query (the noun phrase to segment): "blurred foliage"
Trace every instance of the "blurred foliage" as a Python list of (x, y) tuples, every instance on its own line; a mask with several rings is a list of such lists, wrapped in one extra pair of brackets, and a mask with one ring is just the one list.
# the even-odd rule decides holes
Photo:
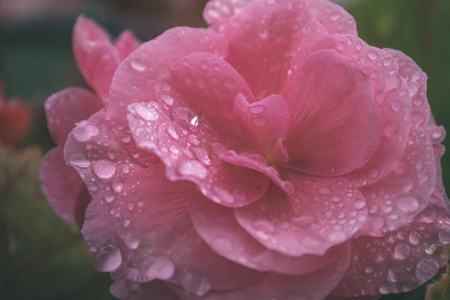
[(108, 287), (112, 283), (108, 274), (95, 271), (77, 226), (66, 224), (53, 212), (43, 194), (38, 174), (42, 157), (40, 150), (36, 148), (30, 148), (21, 152), (17, 153), (7, 149), (0, 151), (0, 299), (15, 300), (22, 300), (29, 299), (38, 300), (65, 299), (69, 300), (102, 299), (115, 299), (109, 293)]
[(449, 266), (447, 264), (446, 269), (446, 273), (441, 275), (441, 279), (433, 284), (430, 284), (427, 288), (427, 293), (425, 299), (426, 300), (446, 300), (450, 299), (450, 277), (448, 273)]

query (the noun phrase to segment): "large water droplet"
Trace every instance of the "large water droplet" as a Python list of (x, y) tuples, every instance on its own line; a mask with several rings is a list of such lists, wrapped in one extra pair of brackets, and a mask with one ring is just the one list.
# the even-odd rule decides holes
[(419, 284), (421, 284), (432, 278), (438, 271), (440, 267), (437, 261), (433, 258), (429, 256), (426, 256), (419, 261), (416, 267), (416, 276), (419, 282)]
[(107, 160), (99, 160), (94, 164), (93, 169), (94, 173), (100, 178), (104, 179), (108, 179), (114, 175), (116, 171), (116, 167), (115, 166), (111, 161)]
[(89, 125), (85, 125), (87, 126), (78, 127), (74, 128), (72, 132), (73, 136), (79, 141), (81, 142), (85, 142), (92, 138), (93, 137), (98, 135), (99, 133), (99, 129), (95, 126)]
[(174, 99), (169, 93), (165, 92), (162, 92), (157, 95), (158, 99), (167, 104), (168, 105), (173, 105), (174, 101)]
[(409, 242), (413, 245), (418, 245), (420, 242), (420, 238), (421, 238), (419, 233), (415, 231), (412, 231), (409, 235)]
[(188, 291), (195, 294), (199, 296), (203, 296), (204, 295), (209, 291), (210, 287), (210, 285), (206, 277), (195, 270), (189, 270), (183, 277), (181, 281), (182, 286)]
[(405, 213), (411, 213), (416, 212), (419, 206), (419, 201), (413, 196), (407, 195), (397, 199), (396, 204), (399, 209)]
[(198, 119), (197, 115), (193, 113), (190, 109), (184, 106), (179, 106), (173, 109), (172, 115), (174, 119), (184, 121), (191, 126), (197, 126), (198, 124)]
[(203, 148), (197, 147), (192, 147), (191, 149), (192, 151), (196, 157), (202, 164), (207, 165), (211, 165), (211, 160), (210, 158), (207, 150)]
[(438, 236), (441, 243), (448, 244), (450, 243), (450, 229), (448, 228), (444, 228), (439, 231)]
[(134, 105), (134, 109), (139, 116), (143, 119), (147, 121), (154, 121), (158, 119), (159, 115), (157, 103), (153, 102), (150, 102), (146, 104), (141, 104), (141, 103)]
[(105, 272), (109, 272), (114, 271), (119, 268), (122, 262), (122, 256), (119, 248), (113, 245), (108, 245), (100, 248), (100, 249), (95, 255), (94, 262), (94, 266), (98, 271)]
[(130, 64), (134, 70), (141, 72), (145, 71), (146, 67), (144, 63), (141, 61), (137, 59), (130, 59)]
[(208, 173), (208, 171), (202, 164), (195, 160), (185, 160), (183, 161), (182, 161), (179, 168), (179, 172), (183, 175), (188, 176), (193, 176), (201, 179), (205, 178)]
[(89, 167), (91, 163), (90, 162), (83, 154), (75, 153), (76, 154), (72, 154), (69, 158), (69, 163), (74, 166), (81, 168), (85, 168)]
[(145, 272), (145, 275), (150, 278), (157, 278), (162, 280), (166, 280), (173, 276), (175, 270), (175, 266), (170, 259), (163, 257), (161, 257), (157, 259), (152, 263), (151, 263)]
[(403, 260), (407, 258), (410, 254), (410, 250), (409, 246), (404, 243), (398, 243), (394, 248), (394, 258), (398, 260)]
[(401, 273), (397, 268), (393, 267), (388, 270), (388, 275), (387, 279), (392, 282), (398, 282), (401, 277)]

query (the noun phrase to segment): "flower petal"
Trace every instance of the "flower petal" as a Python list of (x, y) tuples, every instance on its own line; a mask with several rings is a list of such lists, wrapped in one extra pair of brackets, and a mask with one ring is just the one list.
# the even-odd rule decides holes
[(75, 126), (75, 123), (89, 118), (93, 114), (103, 107), (101, 100), (95, 95), (85, 89), (77, 88), (68, 88), (51, 96), (45, 103), (45, 107), (49, 129), (52, 136), (56, 143), (60, 145), (64, 145), (68, 135)]
[(134, 35), (132, 31), (128, 30), (124, 30), (120, 35), (115, 43), (115, 45), (119, 54), (119, 57), (120, 61), (124, 60), (127, 56), (139, 47), (141, 43)]
[(269, 180), (266, 176), (250, 169), (229, 164), (219, 158), (220, 154), (228, 150), (230, 146), (236, 143), (211, 127), (206, 120), (199, 118), (188, 108), (184, 106), (177, 106), (172, 111), (172, 118), (166, 115), (161, 104), (155, 102), (139, 103), (129, 105), (129, 127), (138, 146), (155, 154), (166, 164), (166, 176), (172, 180), (188, 180), (197, 184), (204, 195), (216, 202), (227, 206), (238, 207), (246, 205), (260, 198), (265, 192), (269, 184)]
[(203, 14), (203, 16), (207, 23), (211, 25), (211, 28), (217, 31), (222, 31), (224, 26), (229, 19), (233, 17), (237, 14), (241, 12), (243, 8), (255, 0), (241, 0), (237, 1), (233, 0), (210, 0), (206, 5)]
[(254, 97), (246, 82), (236, 70), (224, 60), (216, 56), (209, 53), (197, 53), (185, 57), (172, 66), (171, 78), (170, 85), (181, 95), (177, 98), (183, 99), (184, 104), (196, 111), (201, 112), (211, 119), (213, 123), (224, 131), (233, 133), (239, 137), (241, 132), (235, 121), (234, 104), (234, 100), (237, 95), (241, 93), (247, 98), (249, 102), (255, 102)]
[(157, 278), (167, 280), (184, 286), (193, 293), (203, 294), (210, 289), (220, 289), (239, 288), (253, 283), (261, 277), (259, 273), (231, 262), (213, 252), (198, 235), (193, 228), (188, 210), (188, 200), (196, 189), (195, 185), (186, 181), (179, 181), (173, 182), (164, 177), (164, 165), (160, 164), (139, 171), (124, 184), (118, 201), (114, 202), (113, 210), (121, 214), (115, 221), (117, 229), (129, 252), (126, 273), (129, 279), (138, 283), (148, 282)]
[(427, 92), (427, 84), (426, 86), (427, 76), (412, 59), (400, 51), (391, 49), (383, 49), (391, 55), (399, 65), (398, 73), (405, 79), (408, 86), (409, 92), (412, 102), (412, 123), (418, 124), (422, 126), (425, 126), (430, 118), (430, 107), (426, 96)]
[(415, 288), (432, 278), (447, 261), (449, 255), (440, 245), (450, 243), (450, 221), (441, 208), (429, 207), (411, 223), (396, 231), (390, 232), (385, 237), (362, 237), (352, 240), (352, 258), (349, 270), (333, 294), (350, 297), (362, 295), (376, 295), (405, 292)]
[(94, 22), (80, 15), (75, 25), (72, 38), (74, 54), (79, 68), (85, 79), (88, 83), (96, 92), (102, 100), (108, 95), (111, 82), (114, 72), (117, 68), (120, 62), (119, 54), (113, 45), (111, 44), (110, 37), (105, 31)]
[(259, 299), (300, 300), (319, 300), (324, 299), (339, 282), (348, 267), (349, 261), (349, 256), (345, 255), (341, 260), (334, 261), (325, 267), (312, 273), (301, 276), (291, 276), (281, 275), (274, 273), (269, 273), (261, 280), (255, 284), (246, 288), (220, 292), (212, 292), (207, 294), (203, 297), (186, 297), (186, 299), (193, 300), (234, 300), (238, 299), (247, 300)]
[(333, 176), (345, 174), (364, 165), (371, 157), (375, 151), (381, 136), (382, 119), (377, 105), (374, 100), (372, 83), (365, 69), (353, 60), (344, 57), (332, 50), (323, 50), (313, 53), (305, 59), (287, 88), (286, 97), (292, 116), (291, 129), (286, 138), (286, 146), (290, 159), (289, 167), (309, 174), (321, 176)]
[(290, 114), (288, 106), (283, 96), (279, 95), (272, 95), (262, 100), (249, 104), (248, 100), (241, 94), (236, 96), (234, 103), (234, 111), (239, 127), (245, 138), (250, 148), (255, 148), (266, 155), (271, 160), (276, 161), (287, 162), (289, 158), (283, 145), (284, 138), (289, 128), (290, 122)]
[(358, 37), (346, 35), (333, 35), (327, 40), (323, 40), (321, 47), (326, 48), (335, 49), (342, 55), (357, 61), (367, 70), (372, 82), (374, 83), (374, 93), (376, 102), (379, 107), (383, 121), (382, 135), (377, 148), (373, 156), (363, 167), (356, 170), (346, 176), (359, 185), (366, 185), (376, 181), (384, 177), (391, 172), (394, 166), (399, 162), (402, 157), (404, 148), (407, 140), (411, 123), (411, 99), (406, 82), (398, 73), (399, 67), (395, 60), (388, 52), (368, 45)]
[(251, 235), (261, 243), (268, 248), (290, 256), (299, 256), (307, 254), (322, 255), (331, 247), (343, 243), (352, 237), (364, 223), (367, 219), (367, 209), (365, 200), (359, 190), (346, 180), (308, 177), (293, 173), (285, 172), (285, 178), (294, 184), (296, 190), (287, 196), (283, 191), (273, 184), (263, 198), (253, 204), (234, 210), (235, 217), (240, 225)]
[(154, 299), (161, 300), (179, 300), (179, 298), (167, 285), (165, 281), (159, 280), (155, 280), (145, 283), (138, 284), (127, 279), (127, 277), (122, 275), (115, 275), (114, 279), (114, 283), (111, 285), (110, 290), (111, 294), (119, 299), (136, 300), (148, 300), (150, 294)]
[(43, 159), (39, 175), (43, 185), (45, 195), (53, 209), (67, 222), (74, 222), (76, 218), (76, 208), (77, 199), (83, 184), (81, 179), (75, 170), (71, 167), (66, 165), (66, 163), (63, 158), (63, 147), (57, 147), (57, 148), (50, 150)]
[[(330, 249), (324, 256), (306, 255), (299, 257), (293, 257), (284, 255), (265, 247), (247, 233), (237, 222), (233, 214), (232, 209), (219, 205), (213, 203), (207, 199), (201, 196), (192, 198), (189, 204), (189, 208), (195, 228), (204, 241), (217, 253), (229, 259), (246, 267), (260, 271), (271, 271), (282, 274), (289, 275), (300, 275), (310, 273), (327, 265), (336, 260), (340, 260), (348, 254), (348, 245)], [(265, 223), (261, 222), (260, 227), (268, 227), (272, 226), (269, 222)]]
[(167, 31), (155, 39), (144, 44), (126, 58), (118, 67), (111, 85), (110, 105), (108, 107), (108, 116), (113, 120), (112, 129), (119, 140), (131, 155), (144, 164), (150, 165), (154, 162), (145, 160), (149, 153), (141, 149), (135, 145), (127, 123), (127, 106), (132, 103), (141, 102), (147, 102), (152, 100), (159, 101), (164, 105), (168, 107), (177, 105), (173, 96), (168, 80), (170, 76), (170, 67), (184, 56), (199, 52), (211, 52), (220, 56), (225, 54), (227, 43), (222, 35), (205, 29), (178, 27)]
[(435, 186), (436, 176), (436, 167), (432, 145), (423, 129), (418, 125), (413, 125), (411, 129), (409, 138), (405, 148), (405, 152), (401, 161), (395, 166), (393, 171), (387, 176), (373, 184), (360, 189), (367, 200), (369, 205), (369, 218), (368, 222), (361, 230), (360, 234), (382, 231), (383, 232), (396, 230), (414, 218), (420, 212), (428, 206), (430, 198)]

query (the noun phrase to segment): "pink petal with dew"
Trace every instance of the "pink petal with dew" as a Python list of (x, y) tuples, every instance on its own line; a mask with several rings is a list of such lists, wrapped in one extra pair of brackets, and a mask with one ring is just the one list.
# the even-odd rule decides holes
[(250, 104), (242, 94), (238, 94), (235, 99), (234, 104), (234, 111), (240, 128), (250, 148), (255, 148), (266, 155), (271, 160), (276, 161), (287, 162), (289, 159), (283, 144), (284, 138), (289, 128), (290, 122), (290, 113), (286, 101), (282, 95), (272, 95), (262, 100)]
[(411, 123), (411, 99), (406, 82), (398, 73), (399, 67), (395, 60), (388, 52), (368, 45), (356, 36), (346, 35), (334, 35), (329, 38), (321, 42), (321, 47), (326, 48), (335, 49), (342, 55), (356, 61), (366, 69), (374, 85), (374, 93), (375, 99), (381, 113), (383, 121), (382, 135), (377, 148), (373, 156), (363, 167), (356, 170), (346, 176), (359, 185), (366, 185), (376, 181), (384, 177), (391, 172), (394, 166), (401, 160), (408, 136)]
[(82, 230), (82, 234), (89, 252), (93, 261), (94, 268), (99, 271), (104, 272), (111, 272), (119, 269), (122, 265), (122, 261), (127, 257), (122, 253), (120, 239), (117, 233), (114, 222), (114, 216), (111, 215), (107, 206), (101, 203), (101, 201), (95, 199), (89, 203), (86, 211), (85, 220)]
[[(292, 67), (299, 63), (293, 63), (311, 53), (312, 47), (321, 36), (326, 36), (334, 32), (356, 34), (356, 28), (353, 18), (340, 7), (327, 1), (267, 1), (256, 1), (246, 6), (242, 12), (229, 20), (223, 27), (223, 33), (229, 37), (230, 48), (226, 60), (231, 63), (246, 80), (257, 98), (261, 99), (273, 94), (282, 94), (293, 71)], [(321, 29), (319, 36), (310, 35), (310, 22), (316, 22)], [(324, 10), (324, 13), (317, 13)]]
[(368, 234), (372, 232), (386, 232), (398, 229), (411, 220), (429, 205), (430, 197), (435, 187), (436, 175), (436, 167), (432, 145), (423, 129), (418, 125), (413, 125), (405, 149), (404, 156), (391, 173), (384, 178), (371, 185), (361, 188), (362, 191), (369, 205), (369, 220), (361, 230), (360, 234)]
[[(298, 257), (287, 256), (267, 248), (252, 237), (238, 224), (234, 216), (232, 209), (219, 205), (213, 203), (200, 195), (192, 197), (189, 207), (195, 229), (206, 243), (216, 252), (226, 258), (242, 265), (246, 267), (260, 271), (270, 271), (287, 275), (299, 275), (308, 274), (348, 255), (349, 248), (347, 244), (331, 249), (324, 254), (324, 256), (306, 255)], [(261, 229), (273, 226), (269, 223), (265, 223), (263, 220), (259, 225)]]
[(250, 205), (234, 210), (235, 217), (240, 225), (252, 236), (268, 248), (288, 256), (299, 256), (307, 254), (322, 255), (330, 248), (349, 240), (363, 225), (367, 219), (367, 209), (366, 202), (360, 191), (345, 179), (331, 179), (308, 177), (296, 173), (285, 172), (285, 178), (294, 184), (295, 189), (289, 196), (273, 184), (262, 199)]
[(148, 152), (137, 147), (133, 140), (126, 119), (128, 105), (137, 102), (160, 101), (162, 105), (169, 107), (180, 105), (172, 94), (172, 88), (169, 84), (170, 67), (184, 56), (199, 52), (208, 52), (215, 53), (220, 56), (226, 53), (227, 42), (222, 35), (205, 29), (198, 29), (183, 27), (178, 27), (167, 31), (155, 39), (144, 44), (125, 59), (119, 66), (111, 84), (110, 104), (108, 108), (108, 115), (113, 120), (112, 129), (119, 140), (131, 155), (143, 163), (149, 165), (154, 162), (145, 160)]
[[(75, 168), (83, 180), (92, 197), (93, 201), (100, 201), (110, 207), (117, 198), (119, 194), (121, 184), (137, 170), (141, 169), (142, 165), (135, 161), (117, 140), (110, 128), (103, 109), (93, 115), (89, 120), (78, 123), (76, 127), (70, 133), (64, 149), (64, 158), (69, 165)], [(152, 156), (149, 152), (148, 156)]]
[(344, 57), (333, 50), (321, 50), (307, 57), (294, 75), (286, 91), (286, 97), (291, 113), (291, 128), (286, 138), (286, 146), (290, 159), (289, 167), (309, 174), (321, 176), (335, 176), (347, 173), (364, 165), (371, 157), (375, 151), (381, 136), (382, 121), (379, 109), (374, 100), (372, 83), (365, 69), (355, 61)]
[(395, 59), (399, 66), (398, 74), (404, 78), (408, 86), (409, 92), (412, 102), (412, 123), (424, 126), (427, 124), (430, 118), (430, 107), (426, 96), (427, 90), (427, 76), (412, 59), (400, 51), (391, 49), (383, 49), (387, 52)]
[(309, 274), (301, 276), (291, 276), (269, 273), (261, 280), (254, 284), (245, 288), (226, 291), (212, 291), (201, 298), (190, 295), (186, 295), (182, 291), (178, 290), (180, 296), (188, 300), (243, 300), (266, 299), (293, 300), (319, 300), (324, 299), (339, 282), (348, 267), (349, 261), (349, 255), (344, 255), (341, 260), (335, 260), (323, 268)]
[(143, 283), (156, 279), (169, 280), (175, 284), (182, 285), (188, 290), (197, 294), (204, 294), (210, 289), (222, 289), (239, 288), (253, 283), (262, 277), (259, 273), (248, 269), (227, 260), (213, 252), (198, 235), (193, 228), (188, 210), (188, 200), (195, 192), (196, 186), (188, 181), (180, 181), (172, 182), (163, 176), (165, 167), (161, 164), (139, 171), (123, 185), (122, 196), (113, 204), (113, 210), (120, 214), (120, 219), (115, 219), (116, 227), (122, 239), (128, 248), (128, 259), (125, 269), (127, 277), (135, 283)]
[(45, 195), (53, 209), (67, 222), (75, 222), (77, 213), (76, 208), (77, 198), (82, 187), (83, 183), (76, 171), (71, 167), (66, 165), (66, 163), (63, 158), (63, 147), (57, 147), (57, 148), (50, 150), (43, 159), (39, 175), (43, 185)]
[(113, 275), (114, 283), (110, 286), (110, 291), (112, 295), (120, 299), (135, 300), (149, 300), (149, 295), (151, 295), (152, 299), (159, 300), (177, 300), (181, 299), (167, 286), (166, 282), (159, 280), (155, 280), (145, 283), (140, 284), (129, 280), (125, 276), (118, 274)]
[(241, 129), (236, 121), (234, 110), (234, 99), (240, 92), (251, 102), (255, 101), (254, 97), (246, 82), (236, 70), (224, 60), (210, 53), (196, 53), (183, 58), (172, 66), (170, 84), (179, 94), (179, 98), (185, 105), (190, 107), (195, 111), (205, 114), (216, 126), (221, 128), (223, 131), (233, 133), (236, 137), (246, 138), (241, 136)]
[(77, 20), (73, 31), (72, 40), (74, 54), (79, 68), (85, 79), (96, 92), (99, 97), (104, 100), (108, 94), (113, 74), (120, 62), (119, 54), (115, 47), (111, 44), (110, 37), (105, 31), (94, 22), (81, 16)]
[(342, 281), (332, 294), (350, 297), (365, 295), (379, 295), (391, 293), (399, 293), (409, 291), (421, 285), (436, 275), (440, 268), (447, 262), (448, 254), (442, 246), (450, 244), (450, 221), (444, 211), (438, 207), (430, 206), (409, 224), (396, 231), (389, 232), (385, 237), (360, 237), (351, 241), (352, 247), (352, 259), (350, 267)]
[(152, 101), (147, 103), (137, 103), (129, 105), (129, 127), (138, 146), (159, 156), (166, 166), (166, 175), (171, 180), (188, 180), (197, 184), (203, 194), (212, 200), (227, 206), (238, 207), (246, 205), (260, 198), (266, 192), (270, 180), (264, 175), (247, 168), (231, 165), (220, 159), (220, 154), (230, 149), (229, 145), (238, 146), (235, 142), (209, 125), (207, 120), (203, 119), (185, 106), (177, 106), (172, 109), (172, 117), (168, 116), (160, 103)]
[(223, 30), (224, 26), (228, 20), (238, 14), (249, 4), (255, 0), (237, 0), (239, 1), (231, 0), (210, 0), (206, 5), (203, 14), (203, 16), (207, 23), (211, 25), (211, 29), (221, 32)]
[(68, 88), (51, 96), (45, 103), (45, 107), (49, 129), (52, 136), (56, 143), (60, 145), (64, 145), (68, 135), (77, 122), (87, 119), (93, 114), (103, 107), (101, 100), (95, 95), (85, 89), (77, 88)]
[(119, 56), (120, 61), (124, 60), (127, 56), (138, 48), (141, 44), (141, 42), (134, 36), (133, 32), (129, 30), (125, 30), (120, 34), (115, 43)]

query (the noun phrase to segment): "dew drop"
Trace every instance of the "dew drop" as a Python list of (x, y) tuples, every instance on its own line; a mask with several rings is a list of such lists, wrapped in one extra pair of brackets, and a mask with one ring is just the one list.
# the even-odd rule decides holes
[(208, 153), (206, 149), (198, 147), (192, 147), (191, 149), (195, 156), (202, 164), (207, 165), (211, 165), (211, 160)]
[(146, 70), (146, 66), (145, 65), (142, 61), (135, 59), (130, 59), (130, 63), (131, 67), (137, 71), (142, 72)]
[(392, 282), (398, 282), (401, 277), (401, 275), (398, 269), (394, 267), (393, 267), (388, 270), (388, 275), (387, 279)]
[(116, 167), (115, 166), (111, 161), (107, 160), (99, 160), (94, 164), (93, 169), (94, 173), (100, 178), (104, 179), (108, 179), (114, 175), (116, 171)]
[(420, 238), (421, 238), (419, 233), (415, 231), (412, 231), (409, 235), (409, 242), (413, 245), (418, 245), (420, 242)]
[(336, 243), (340, 243), (345, 241), (346, 239), (346, 234), (342, 232), (338, 231), (334, 231), (336, 232), (332, 232), (329, 236), (330, 241)]
[(99, 129), (95, 126), (89, 125), (85, 125), (87, 126), (78, 127), (74, 128), (72, 132), (73, 136), (80, 142), (85, 142), (92, 138), (93, 137), (98, 135), (99, 133)]
[(158, 108), (156, 103), (155, 102), (151, 102), (147, 104), (135, 104), (134, 109), (139, 116), (143, 119), (147, 121), (154, 121), (158, 119), (159, 117), (159, 113), (157, 109)]
[(382, 294), (388, 294), (396, 292), (395, 284), (390, 282), (384, 282), (378, 287), (378, 291)]
[(207, 176), (208, 172), (208, 171), (202, 164), (195, 160), (185, 160), (180, 163), (179, 171), (182, 175), (189, 176), (193, 176), (198, 178), (203, 179)]
[(357, 209), (361, 209), (365, 207), (366, 207), (366, 203), (364, 199), (359, 199), (361, 200), (358, 200), (354, 203), (354, 207)]
[(329, 195), (331, 193), (329, 189), (325, 187), (321, 187), (323, 188), (319, 188), (318, 193), (322, 195)]
[(194, 127), (198, 125), (198, 117), (188, 108), (184, 106), (178, 106), (173, 110), (172, 114), (173, 118), (177, 120), (181, 120)]
[(162, 280), (166, 280), (173, 276), (175, 270), (175, 266), (170, 259), (163, 257), (161, 257), (156, 259), (153, 263), (151, 263), (145, 272), (145, 276), (146, 276), (153, 279), (153, 278), (157, 278)]
[(259, 34), (261, 38), (266, 39), (268, 36), (268, 30), (266, 28), (262, 28), (259, 30)]
[(233, 253), (233, 247), (229, 239), (228, 238), (224, 238), (220, 237), (219, 238), (215, 238), (212, 242), (212, 244), (215, 250), (219, 253), (224, 254), (228, 254)]
[(174, 101), (174, 99), (169, 93), (165, 92), (162, 92), (157, 95), (157, 97), (158, 99), (170, 106), (173, 105)]
[(409, 246), (404, 243), (398, 243), (394, 248), (394, 258), (398, 260), (403, 260), (407, 258), (410, 254), (410, 250)]
[(342, 15), (339, 13), (334, 13), (330, 15), (330, 20), (333, 21), (337, 21), (341, 19)]
[(426, 256), (419, 261), (416, 267), (416, 276), (419, 282), (419, 284), (421, 284), (432, 278), (438, 271), (440, 267), (438, 263), (434, 258), (427, 256)]
[(256, 220), (253, 225), (254, 228), (259, 231), (262, 231), (267, 234), (270, 234), (275, 232), (275, 228), (270, 222), (266, 220), (260, 219), (261, 220)]
[(438, 236), (441, 243), (445, 244), (449, 244), (450, 242), (450, 229), (448, 228), (444, 228), (439, 231)]
[(405, 213), (411, 213), (416, 212), (419, 206), (419, 201), (415, 197), (408, 195), (397, 199), (396, 204), (399, 209)]
[(112, 183), (112, 187), (115, 192), (120, 193), (122, 191), (123, 187), (123, 183), (121, 181), (117, 180)]
[(89, 160), (83, 154), (75, 153), (76, 154), (72, 154), (69, 159), (69, 163), (74, 166), (81, 168), (86, 168), (90, 166), (91, 164)]
[(378, 54), (374, 51), (372, 50), (368, 52), (368, 58), (372, 60), (376, 60), (378, 58)]
[(403, 192), (407, 192), (411, 191), (414, 185), (413, 186), (413, 181), (411, 179), (407, 179), (403, 182), (402, 187)]
[(202, 296), (206, 294), (210, 289), (210, 285), (206, 277), (198, 272), (198, 271), (193, 270), (189, 270), (183, 277), (181, 281), (181, 285), (189, 292), (193, 293), (199, 296)]
[(109, 272), (114, 271), (119, 268), (122, 262), (122, 256), (119, 248), (113, 245), (108, 245), (100, 248), (100, 249), (95, 255), (94, 263), (94, 267), (99, 271), (104, 272)]
[(251, 120), (254, 125), (259, 127), (263, 126), (267, 124), (268, 120), (266, 117), (255, 117), (257, 118), (252, 118), (252, 120)]

